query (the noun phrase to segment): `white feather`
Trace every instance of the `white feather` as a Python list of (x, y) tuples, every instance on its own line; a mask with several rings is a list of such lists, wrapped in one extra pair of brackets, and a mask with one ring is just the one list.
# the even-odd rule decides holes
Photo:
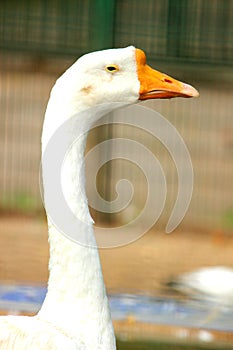
[[(79, 218), (81, 223), (78, 234), (83, 238), (82, 245), (76, 243), (62, 235), (51, 219), (51, 212), (47, 213), (48, 218), (50, 253), (48, 290), (43, 306), (36, 317), (0, 317), (0, 350), (40, 350), (44, 349), (57, 350), (116, 350), (115, 337), (101, 269), (98, 251), (96, 246), (91, 217), (89, 213), (85, 191), (84, 152), (88, 130), (97, 119), (114, 109), (137, 102), (142, 94), (144, 99), (149, 98), (183, 96), (193, 97), (198, 96), (198, 92), (193, 88), (155, 71), (152, 86), (149, 72), (153, 72), (152, 68), (145, 68), (145, 58), (143, 53), (131, 46), (123, 49), (113, 49), (92, 53), (82, 57), (58, 79), (52, 90), (46, 111), (42, 137), (42, 155), (45, 155), (51, 138), (62, 124), (76, 115), (75, 122), (63, 133), (63, 137), (68, 143), (76, 136), (77, 130), (83, 134), (76, 143), (72, 143), (69, 154), (65, 158), (61, 174), (54, 174), (54, 180), (61, 176), (64, 195), (70, 208)], [(45, 160), (42, 156), (44, 195), (46, 207), (50, 209), (48, 202), (51, 182), (48, 181), (50, 174), (45, 171)], [(105, 69), (109, 65), (113, 65), (118, 68), (114, 74)], [(53, 159), (59, 150), (55, 149), (50, 163), (54, 165)], [(139, 53), (139, 62), (135, 53)], [(156, 94), (157, 87), (160, 93)]]
[(220, 266), (215, 266), (213, 267), (204, 267), (192, 272), (189, 272), (181, 275), (172, 281), (173, 288), (183, 293), (191, 296), (196, 298), (203, 299), (216, 302), (223, 305), (233, 305), (233, 269), (228, 267)]
[[(48, 218), (50, 251), (48, 291), (40, 312), (35, 317), (20, 317), (8, 316), (0, 318), (0, 350), (39, 350), (44, 349), (55, 350), (112, 350), (116, 349), (115, 338), (97, 248), (92, 248), (75, 243), (62, 235)], [(75, 114), (87, 110), (86, 118), (79, 118), (77, 127), (86, 132), (94, 121), (114, 108), (133, 103), (138, 100), (140, 84), (138, 80), (134, 46), (122, 49), (115, 49), (92, 53), (82, 57), (58, 79), (52, 91), (45, 116), (42, 138), (42, 151), (44, 152), (51, 137), (60, 125)], [(76, 175), (80, 170), (80, 165), (83, 161), (86, 138), (85, 134), (71, 151), (64, 164), (62, 178), (65, 196), (72, 210), (80, 216), (83, 221), (89, 223), (89, 229), (83, 233), (87, 243), (95, 244), (95, 240), (85, 194), (84, 172), (77, 183)], [(114, 64), (120, 66), (120, 71), (113, 75), (105, 70), (105, 65)], [(45, 195), (46, 200), (46, 178), (43, 178)]]

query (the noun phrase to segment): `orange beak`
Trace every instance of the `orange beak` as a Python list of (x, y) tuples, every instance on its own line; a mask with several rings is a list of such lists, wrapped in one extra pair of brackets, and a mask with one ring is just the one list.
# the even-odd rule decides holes
[(138, 78), (140, 83), (139, 100), (155, 99), (160, 98), (186, 97), (198, 97), (199, 95), (198, 91), (190, 85), (179, 81), (165, 74), (155, 70), (146, 64), (146, 57), (144, 52), (140, 49), (136, 49), (136, 57)]

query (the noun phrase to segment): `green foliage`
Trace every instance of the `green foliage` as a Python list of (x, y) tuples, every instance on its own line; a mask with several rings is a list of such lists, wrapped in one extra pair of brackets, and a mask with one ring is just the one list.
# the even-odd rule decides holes
[(233, 209), (229, 208), (224, 214), (223, 219), (223, 223), (225, 228), (228, 229), (233, 230)]
[[(199, 344), (199, 345), (191, 343), (181, 343), (179, 344), (171, 341), (169, 342), (162, 342), (158, 341), (154, 342), (150, 341), (124, 341), (118, 340), (117, 343), (117, 349), (120, 350), (202, 350), (207, 349), (209, 350), (220, 349), (218, 345), (214, 345), (214, 343), (212, 346), (203, 344)], [(224, 345), (221, 349), (224, 349)]]
[(34, 212), (38, 210), (38, 204), (35, 198), (29, 194), (25, 192), (19, 192), (12, 196), (3, 196), (0, 200), (0, 210), (3, 212), (14, 212), (25, 213), (30, 213)]

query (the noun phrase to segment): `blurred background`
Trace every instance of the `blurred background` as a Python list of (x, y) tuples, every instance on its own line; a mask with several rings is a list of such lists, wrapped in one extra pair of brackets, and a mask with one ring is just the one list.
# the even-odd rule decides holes
[[(22, 283), (30, 285), (46, 283), (48, 251), (46, 221), (39, 188), (40, 140), (44, 114), (50, 91), (57, 77), (79, 57), (88, 52), (106, 48), (133, 45), (145, 50), (150, 66), (195, 86), (200, 91), (200, 99), (182, 99), (149, 101), (142, 104), (156, 110), (168, 119), (177, 129), (183, 138), (190, 152), (194, 170), (194, 188), (191, 204), (181, 225), (169, 236), (164, 234), (165, 227), (175, 202), (177, 191), (177, 174), (175, 164), (163, 145), (149, 135), (133, 128), (109, 125), (98, 128), (90, 134), (88, 148), (108, 138), (125, 137), (139, 141), (156, 154), (165, 172), (168, 189), (165, 208), (156, 226), (140, 240), (126, 247), (101, 252), (104, 274), (109, 293), (129, 293), (133, 295), (166, 296), (171, 292), (167, 290), (167, 283), (181, 274), (198, 268), (221, 265), (233, 268), (233, 120), (232, 116), (233, 50), (233, 2), (229, 0), (154, 0), (68, 1), (0, 0), (0, 252), (0, 280), (3, 285)], [(127, 178), (134, 186), (134, 198), (127, 209), (117, 214), (107, 214), (91, 210), (97, 225), (121, 225), (133, 219), (142, 209), (145, 202), (146, 181), (139, 168), (129, 162), (117, 160), (104, 165), (97, 178), (99, 192), (107, 200), (113, 200), (115, 195), (115, 183), (122, 178)], [(125, 320), (125, 328), (119, 325), (119, 335), (128, 327), (135, 325), (135, 317)], [(10, 307), (12, 312), (27, 312), (14, 305)], [(140, 334), (145, 334), (145, 329), (138, 327)], [(233, 316), (228, 321), (233, 329)], [(152, 207), (148, 215), (153, 215)]]

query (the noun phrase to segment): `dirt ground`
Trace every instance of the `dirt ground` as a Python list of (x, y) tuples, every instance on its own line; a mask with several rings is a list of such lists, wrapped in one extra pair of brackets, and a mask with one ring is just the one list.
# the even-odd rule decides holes
[[(161, 296), (170, 293), (165, 287), (166, 282), (171, 278), (181, 273), (203, 266), (224, 265), (233, 267), (233, 237), (227, 236), (220, 232), (198, 232), (183, 230), (177, 231), (169, 235), (159, 232), (151, 231), (135, 242), (123, 247), (100, 251), (104, 277), (108, 292), (116, 292), (141, 293), (149, 295)], [(46, 222), (40, 219), (13, 216), (0, 218), (0, 283), (12, 283), (23, 282), (28, 284), (39, 283), (46, 283), (48, 276), (47, 268), (49, 255), (48, 251), (47, 230)], [(138, 323), (134, 318), (123, 320), (114, 320), (114, 328), (117, 335), (122, 339), (146, 339), (167, 341), (169, 339), (175, 342), (179, 341), (179, 334), (186, 333), (186, 339), (191, 343), (199, 344), (202, 330), (198, 328), (188, 328), (176, 326)], [(213, 342), (219, 346), (232, 344), (232, 333), (212, 330), (208, 332)]]
[[(159, 232), (151, 231), (135, 242), (124, 247), (102, 250), (100, 252), (104, 276), (107, 287), (110, 292), (124, 292), (145, 293), (158, 296), (163, 290), (165, 284), (170, 278), (187, 271), (203, 266), (224, 265), (233, 267), (233, 238), (225, 236), (220, 232), (191, 232), (184, 230), (178, 230), (169, 235)], [(0, 222), (0, 281), (35, 283), (46, 283), (48, 276), (47, 268), (48, 258), (47, 227), (45, 221), (22, 217), (1, 217)]]

